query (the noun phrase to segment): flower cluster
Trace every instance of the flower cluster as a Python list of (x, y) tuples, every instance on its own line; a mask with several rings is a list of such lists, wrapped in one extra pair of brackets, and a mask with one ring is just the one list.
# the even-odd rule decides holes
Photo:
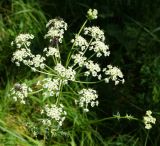
[(88, 43), (82, 36), (78, 35), (77, 35), (76, 34), (75, 39), (72, 39), (71, 42), (75, 44), (74, 45), (81, 48), (81, 51), (83, 51), (88, 47)]
[(79, 54), (72, 55), (72, 59), (74, 60), (74, 65), (78, 64), (80, 67), (84, 66), (85, 62), (87, 59), (87, 58), (83, 56), (83, 52), (79, 52)]
[(27, 65), (31, 64), (31, 60), (27, 58), (32, 57), (33, 57), (33, 56), (30, 50), (28, 49), (23, 48), (20, 50), (18, 50), (15, 52), (13, 54), (12, 62), (16, 62), (14, 63), (18, 66), (20, 66), (20, 62), (25, 63), (23, 64)]
[(89, 48), (89, 50), (93, 50), (96, 54), (97, 57), (101, 57), (103, 53), (105, 57), (106, 56), (109, 56), (110, 54), (109, 47), (107, 45), (106, 46), (104, 42), (98, 40), (93, 42), (92, 42)]
[[(56, 18), (51, 20), (46, 24), (46, 28), (48, 28), (48, 31), (44, 38), (49, 40), (49, 45), (43, 48), (43, 52), (44, 56), (39, 54), (32, 54), (30, 47), (31, 41), (34, 37), (33, 35), (29, 34), (21, 34), (17, 36), (14, 42), (17, 46), (18, 50), (13, 53), (12, 61), (16, 63), (19, 67), (21, 63), (30, 67), (34, 71), (36, 71), (41, 74), (38, 82), (33, 89), (39, 89), (31, 93), (37, 95), (34, 97), (41, 96), (42, 100), (45, 106), (41, 112), (43, 126), (41, 127), (43, 128), (47, 126), (47, 129), (52, 131), (57, 130), (62, 126), (64, 121), (66, 117), (66, 113), (62, 104), (65, 102), (64, 97), (68, 96), (73, 96), (77, 95), (78, 99), (75, 100), (76, 104), (86, 112), (90, 111), (89, 110), (89, 106), (93, 107), (99, 105), (97, 91), (90, 88), (84, 88), (78, 92), (76, 89), (79, 89), (83, 83), (87, 83), (90, 78), (89, 76), (96, 77), (92, 83), (100, 82), (105, 80), (106, 83), (108, 83), (110, 79), (115, 81), (115, 85), (120, 82), (124, 83), (123, 75), (119, 68), (108, 65), (107, 68), (101, 69), (100, 64), (94, 61), (103, 56), (105, 57), (110, 55), (109, 46), (105, 44), (105, 38), (103, 30), (96, 26), (90, 27), (86, 27), (87, 20), (85, 21), (80, 30), (70, 42), (73, 44), (65, 43), (66, 45), (62, 46), (62, 42), (64, 35), (64, 33), (67, 29), (67, 23), (60, 18)], [(16, 84), (11, 90), (11, 94), (16, 102), (19, 99), (21, 103), (25, 104), (24, 98), (26, 98), (31, 90), (26, 84)], [(98, 11), (94, 9), (90, 9), (87, 13), (87, 19), (89, 20), (97, 19)], [(61, 47), (67, 49), (71, 47), (68, 54), (62, 55)], [(49, 61), (52, 61), (51, 58), (54, 60), (47, 65), (47, 57), (51, 57)], [(72, 83), (73, 87), (78, 87), (73, 90), (68, 83)], [(67, 99), (73, 99), (72, 97)], [(74, 103), (69, 101), (68, 103)], [(128, 119), (130, 118), (128, 115)]]
[(43, 93), (43, 94), (45, 97), (54, 96), (54, 95), (57, 96), (59, 95), (59, 80), (50, 78), (46, 78), (42, 81), (43, 83), (43, 88), (46, 89)]
[(46, 35), (45, 34), (45, 38), (49, 38), (50, 42), (55, 43), (53, 42), (58, 43), (54, 41), (57, 41), (61, 43), (63, 38), (64, 32), (66, 29), (67, 31), (67, 23), (66, 23), (60, 18), (55, 18), (57, 19), (53, 19), (49, 21), (46, 25), (47, 29), (48, 27), (49, 29)]
[[(17, 46), (19, 49), (13, 53), (13, 56), (12, 61), (16, 63), (17, 67), (18, 65), (19, 67), (21, 62), (26, 65), (31, 67), (33, 70), (37, 70), (35, 69), (39, 67), (42, 69), (45, 67), (44, 60), (45, 62), (45, 58), (38, 54), (39, 55), (34, 55), (32, 54), (30, 49), (28, 48), (30, 45), (31, 42), (29, 40), (34, 38), (35, 37), (31, 34), (21, 34), (16, 37), (15, 42)], [(27, 45), (28, 43), (29, 45)], [(23, 48), (20, 48), (21, 47)]]
[(147, 111), (146, 112), (146, 116), (143, 117), (144, 122), (146, 130), (147, 129), (151, 129), (152, 127), (151, 123), (152, 124), (155, 124), (156, 120), (156, 118), (155, 118), (151, 115), (152, 113), (153, 112), (149, 110)]
[(98, 28), (100, 27), (94, 26), (90, 27), (88, 27), (84, 28), (84, 34), (87, 35), (91, 36), (93, 39), (103, 41), (104, 43), (105, 39), (104, 32), (103, 31)]
[(111, 66), (113, 65), (108, 65), (107, 68), (104, 68), (103, 71), (105, 74), (106, 75), (108, 76), (105, 78), (105, 82), (108, 83), (110, 79), (114, 81), (116, 86), (118, 83), (119, 85), (119, 81), (120, 82), (124, 83), (123, 75), (120, 69), (116, 67)]
[(59, 79), (63, 81), (63, 84), (67, 84), (68, 82), (68, 80), (75, 81), (75, 78), (76, 72), (70, 67), (69, 66), (67, 70), (62, 64), (58, 63), (54, 68), (55, 72), (56, 71), (59, 78)]
[(59, 50), (54, 47), (49, 46), (48, 48), (44, 48), (44, 50), (42, 51), (46, 52), (46, 56), (48, 57), (49, 56), (55, 56), (56, 58), (60, 58), (60, 55)]
[(101, 69), (97, 63), (95, 63), (91, 60), (88, 61), (84, 63), (86, 64), (84, 64), (87, 69), (89, 70), (84, 73), (86, 74), (84, 75), (89, 76), (91, 73), (93, 77), (99, 76), (98, 75), (98, 74), (101, 70)]
[(83, 89), (78, 92), (78, 93), (80, 97), (80, 99), (79, 100), (75, 100), (76, 104), (79, 104), (80, 108), (81, 106), (85, 112), (88, 112), (89, 111), (88, 106), (90, 103), (91, 107), (98, 106), (99, 103), (97, 99), (98, 97), (96, 90), (94, 90), (90, 88), (88, 89)]
[(32, 91), (32, 89), (28, 87), (25, 83), (22, 84), (16, 83), (12, 89), (10, 91), (11, 93), (10, 94), (13, 98), (15, 101), (20, 100), (20, 103), (25, 104), (26, 102), (25, 101), (25, 97), (26, 99), (28, 95), (29, 94), (27, 93)]
[(17, 47), (18, 48), (25, 47), (25, 46), (29, 47), (31, 43), (29, 40), (33, 39), (35, 37), (31, 34), (21, 34), (19, 35), (15, 38), (15, 42), (11, 42), (11, 46), (12, 45), (15, 43)]
[(90, 20), (97, 19), (98, 11), (95, 9), (91, 10), (93, 9), (89, 9), (87, 13), (87, 18)]
[(58, 108), (58, 106), (54, 104), (49, 105), (47, 104), (41, 112), (41, 114), (45, 115), (47, 118), (44, 118), (42, 121), (43, 125), (47, 126), (51, 126), (53, 121), (56, 126), (57, 124), (57, 129), (62, 126), (64, 119), (65, 121), (65, 116), (67, 115), (66, 110), (65, 112), (63, 108), (65, 107), (61, 104)]

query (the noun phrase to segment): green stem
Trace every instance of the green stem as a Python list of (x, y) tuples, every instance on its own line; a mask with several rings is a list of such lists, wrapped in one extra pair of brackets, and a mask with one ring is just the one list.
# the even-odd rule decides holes
[(147, 143), (149, 134), (149, 130), (148, 129), (147, 136), (146, 137), (144, 146), (147, 146)]
[(29, 93), (29, 95), (32, 95), (40, 92), (44, 90), (42, 89)]
[(91, 84), (96, 84), (104, 81), (104, 79), (96, 82), (91, 82), (79, 81), (72, 81), (78, 83)]
[(136, 118), (132, 117), (128, 118), (125, 116), (112, 116), (114, 117), (109, 117), (98, 120), (91, 121), (90, 124), (93, 124), (101, 122), (108, 120), (117, 119), (122, 119), (135, 120), (139, 120)]
[[(71, 55), (75, 52), (74, 51), (72, 52), (73, 49), (75, 45), (75, 40), (71, 48), (71, 50), (68, 55), (67, 57), (66, 66), (67, 67), (68, 66), (71, 59)], [(85, 21), (81, 27), (77, 35), (78, 36), (79, 36), (85, 26), (88, 21), (89, 20), (85, 20)]]

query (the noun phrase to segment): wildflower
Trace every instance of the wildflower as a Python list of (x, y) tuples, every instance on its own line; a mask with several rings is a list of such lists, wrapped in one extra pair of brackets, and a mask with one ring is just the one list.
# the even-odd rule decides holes
[(48, 28), (49, 26), (49, 29), (47, 33), (44, 37), (45, 38), (49, 38), (50, 40), (51, 43), (56, 37), (56, 41), (57, 39), (61, 44), (63, 37), (64, 31), (67, 30), (67, 23), (66, 23), (61, 19), (53, 19), (49, 21), (46, 26)]
[(47, 29), (49, 27), (54, 27), (54, 29), (62, 29), (67, 30), (67, 23), (62, 20), (64, 19), (60, 18), (57, 18), (53, 19), (49, 20), (49, 21), (46, 25)]
[(45, 58), (38, 54), (39, 55), (34, 56), (32, 59), (33, 65), (35, 68), (40, 67), (42, 70), (44, 68), (45, 64), (43, 63), (45, 59)]
[(94, 26), (90, 27), (88, 27), (84, 28), (84, 34), (87, 35), (91, 36), (92, 38), (96, 40), (103, 41), (104, 43), (105, 39), (104, 32), (103, 31), (98, 28), (100, 27)]
[(155, 124), (156, 120), (156, 118), (154, 118), (151, 114), (153, 113), (149, 110), (147, 111), (146, 112), (146, 116), (143, 117), (143, 119), (145, 126), (146, 129), (151, 129), (152, 128), (152, 124)]
[(43, 94), (45, 97), (50, 96), (54, 96), (54, 95), (58, 96), (59, 94), (59, 80), (56, 79), (46, 78), (41, 82), (45, 82), (43, 84), (43, 88), (46, 89), (44, 93), (43, 91)]
[(54, 68), (54, 69), (57, 73), (57, 74), (61, 81), (62, 79), (63, 83), (63, 84), (67, 84), (68, 82), (68, 80), (75, 81), (75, 78), (76, 72), (70, 67), (69, 66), (67, 70), (62, 64), (58, 63)]
[(48, 57), (49, 56), (55, 56), (56, 58), (60, 58), (60, 55), (59, 50), (53, 47), (47, 47), (49, 48), (44, 48), (44, 50), (42, 51), (46, 52), (46, 56)]
[(83, 109), (86, 113), (87, 112), (89, 111), (88, 106), (90, 103), (91, 107), (98, 106), (99, 102), (97, 100), (98, 96), (96, 90), (94, 90), (90, 88), (88, 89), (83, 89), (78, 92), (78, 93), (80, 97), (79, 101), (76, 100), (76, 103), (78, 103), (80, 107), (85, 108)]
[(89, 9), (87, 13), (87, 17), (90, 21), (91, 20), (97, 19), (98, 11), (95, 9), (91, 10), (93, 9)]
[(21, 100), (20, 101), (20, 103), (25, 104), (25, 97), (26, 99), (28, 95), (29, 94), (27, 93), (32, 91), (32, 89), (28, 87), (25, 83), (22, 84), (16, 83), (12, 89), (10, 90), (11, 94), (10, 94), (13, 98), (15, 101)]
[(104, 44), (105, 43), (98, 40), (93, 42), (90, 44), (89, 50), (94, 50), (94, 51), (97, 55), (97, 57), (101, 57), (103, 52), (104, 56), (109, 56), (110, 54), (109, 47), (108, 46)]
[(90, 61), (85, 62), (85, 64), (84, 64), (87, 69), (89, 70), (85, 72), (85, 73), (86, 76), (90, 75), (90, 72), (94, 78), (95, 77), (99, 75), (98, 74), (101, 70), (101, 69), (98, 64), (93, 62), (94, 61), (88, 60)]
[(112, 80), (115, 81), (115, 85), (116, 85), (121, 81), (123, 84), (124, 82), (123, 75), (120, 69), (116, 67), (111, 66), (113, 65), (108, 65), (107, 68), (104, 68), (103, 71), (105, 74), (105, 75), (109, 76), (105, 78), (105, 82), (108, 83), (110, 78)]
[(42, 120), (42, 122), (44, 125), (51, 126), (51, 123), (54, 122), (55, 122), (55, 125), (56, 123), (58, 127), (57, 128), (62, 126), (63, 124), (64, 119), (65, 121), (65, 116), (67, 115), (66, 110), (65, 112), (63, 108), (65, 107), (61, 104), (58, 108), (58, 106), (54, 104), (48, 105), (49, 104), (45, 105), (44, 109), (42, 114), (45, 114), (47, 118)]
[(88, 47), (88, 43), (87, 42), (82, 36), (78, 35), (76, 35), (74, 40), (73, 38), (71, 41), (71, 42), (75, 44), (73, 45), (80, 47), (81, 49), (81, 51), (83, 51)]
[[(17, 48), (21, 48), (22, 46), (25, 47), (23, 46), (28, 47), (29, 47), (31, 43), (29, 40), (33, 39), (35, 37), (31, 34), (20, 34), (16, 37), (15, 41)], [(10, 44), (12, 45), (15, 43), (13, 42)]]
[(85, 64), (85, 61), (87, 58), (83, 56), (83, 52), (79, 52), (79, 54), (72, 55), (72, 59), (74, 59), (74, 65), (77, 64), (81, 67)]
[(12, 62), (15, 62), (17, 66), (20, 66), (20, 62), (22, 62), (27, 65), (31, 63), (29, 62), (28, 61), (28, 57), (32, 57), (33, 56), (30, 50), (29, 49), (25, 49), (23, 48), (19, 50), (18, 50), (15, 52), (13, 54)]

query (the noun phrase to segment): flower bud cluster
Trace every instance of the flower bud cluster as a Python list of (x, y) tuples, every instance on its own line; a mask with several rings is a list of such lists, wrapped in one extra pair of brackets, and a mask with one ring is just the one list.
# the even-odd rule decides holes
[(89, 9), (87, 13), (87, 17), (90, 21), (91, 20), (97, 19), (98, 11), (95, 9), (91, 10), (93, 9)]
[(28, 92), (31, 92), (32, 90), (32, 89), (28, 87), (25, 83), (22, 84), (16, 83), (12, 89), (10, 91), (11, 93), (10, 94), (16, 102), (17, 101), (18, 101), (19, 99), (20, 103), (25, 104), (26, 103), (25, 98), (27, 98), (28, 94)]
[(143, 117), (143, 119), (145, 126), (146, 129), (151, 129), (152, 128), (152, 124), (155, 124), (156, 120), (156, 118), (155, 118), (151, 115), (152, 113), (153, 112), (149, 110), (147, 111), (146, 112), (146, 116)]
[(67, 114), (65, 110), (64, 112), (64, 106), (62, 104), (58, 107), (57, 105), (53, 104), (49, 105), (47, 104), (41, 112), (41, 114), (46, 115), (44, 116), (48, 117), (42, 120), (43, 125), (47, 126), (51, 126), (53, 122), (56, 127), (57, 125), (57, 128), (61, 127), (63, 124), (64, 119), (65, 121), (65, 117)]
[(64, 31), (67, 30), (67, 23), (66, 23), (60, 18), (55, 18), (57, 19), (53, 19), (49, 21), (46, 25), (47, 29), (48, 27), (49, 29), (47, 33), (44, 38), (49, 38), (50, 42), (54, 41), (55, 39), (58, 40), (59, 43), (62, 43), (63, 35), (64, 35)]
[(80, 99), (79, 100), (75, 100), (76, 104), (79, 104), (80, 108), (81, 106), (85, 112), (88, 112), (89, 111), (88, 106), (90, 103), (91, 107), (98, 106), (99, 103), (97, 99), (98, 97), (96, 90), (94, 90), (90, 88), (88, 89), (83, 89), (78, 92), (78, 93), (80, 97)]

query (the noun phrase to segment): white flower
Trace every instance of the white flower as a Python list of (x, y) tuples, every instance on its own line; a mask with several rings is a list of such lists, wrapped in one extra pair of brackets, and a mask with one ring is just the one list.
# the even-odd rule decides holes
[(25, 64), (29, 64), (28, 61), (28, 57), (32, 57), (33, 56), (29, 49), (26, 49), (22, 48), (21, 50), (17, 50), (17, 51), (13, 53), (13, 56), (12, 61), (14, 62), (19, 66), (20, 66), (20, 62), (23, 62)]
[(84, 66), (85, 64), (85, 66), (88, 70), (85, 74), (85, 75), (89, 75), (91, 73), (93, 77), (99, 76), (98, 75), (98, 74), (101, 70), (101, 69), (98, 64), (93, 62), (94, 61), (88, 60), (90, 61), (85, 62)]
[(87, 18), (90, 20), (97, 19), (98, 11), (95, 9), (91, 10), (93, 9), (89, 9), (87, 13)]
[(54, 29), (62, 29), (67, 30), (67, 23), (62, 20), (64, 19), (58, 18), (54, 19), (49, 20), (49, 21), (46, 25), (47, 29), (49, 27), (54, 27)]
[(87, 58), (83, 56), (83, 52), (79, 52), (79, 54), (72, 55), (72, 59), (74, 59), (74, 65), (77, 64), (81, 67), (84, 65), (85, 61)]
[(47, 47), (49, 48), (44, 48), (44, 50), (42, 51), (46, 52), (46, 56), (48, 57), (49, 56), (55, 56), (57, 58), (61, 57), (60, 56), (59, 50), (53, 47)]
[(89, 48), (89, 50), (92, 50), (97, 53), (97, 57), (101, 57), (103, 53), (104, 55), (105, 56), (109, 56), (110, 54), (109, 47), (108, 46), (104, 44), (105, 43), (98, 40), (93, 42), (92, 42)]
[(51, 27), (47, 33), (44, 37), (45, 38), (49, 38), (51, 43), (52, 41), (52, 40), (56, 38), (56, 40), (57, 38), (59, 42), (62, 43), (62, 42), (64, 31), (63, 29), (54, 29), (54, 27)]
[(46, 25), (47, 28), (48, 26), (49, 30), (45, 36), (44, 38), (48, 38), (50, 39), (50, 43), (51, 42), (55, 39), (59, 41), (61, 44), (63, 37), (64, 31), (67, 30), (67, 23), (66, 23), (61, 19), (53, 19), (49, 21)]
[(73, 38), (71, 41), (71, 42), (75, 44), (73, 45), (80, 47), (81, 49), (81, 51), (83, 51), (88, 47), (88, 43), (87, 42), (82, 36), (78, 35), (76, 35), (74, 40)]
[(153, 113), (149, 110), (147, 111), (146, 112), (146, 116), (143, 117), (143, 119), (145, 126), (146, 129), (151, 129), (152, 128), (152, 124), (155, 124), (156, 120), (156, 118), (154, 118), (151, 114)]
[(32, 59), (33, 66), (36, 68), (39, 67), (42, 69), (44, 68), (45, 64), (43, 63), (45, 60), (45, 58), (38, 54), (39, 55), (34, 56)]
[[(35, 37), (31, 34), (20, 34), (15, 38), (15, 42), (18, 48), (21, 48), (23, 45), (23, 48), (25, 44), (27, 48), (28, 47), (29, 47), (31, 43), (30, 40), (34, 38)], [(12, 44), (10, 45), (13, 45), (13, 41)]]
[(110, 78), (112, 80), (115, 81), (115, 85), (116, 85), (121, 81), (123, 84), (124, 82), (123, 75), (120, 69), (116, 67), (111, 66), (113, 65), (108, 65), (107, 68), (104, 68), (103, 71), (105, 74), (106, 75), (108, 76), (105, 78), (105, 82), (108, 83)]
[(90, 88), (88, 89), (83, 89), (78, 92), (78, 93), (80, 97), (81, 98), (77, 101), (76, 99), (76, 103), (78, 103), (80, 107), (84, 108), (84, 111), (87, 112), (89, 111), (88, 106), (90, 103), (91, 107), (98, 106), (98, 104), (99, 104), (97, 100), (98, 96), (96, 90), (94, 90)]
[(12, 89), (10, 90), (11, 94), (10, 95), (14, 97), (12, 98), (16, 101), (20, 100), (20, 103), (25, 104), (25, 97), (26, 99), (28, 95), (29, 94), (27, 93), (32, 91), (32, 89), (28, 87), (25, 83), (22, 84), (16, 83)]
[(50, 119), (45, 120), (47, 119), (43, 119), (42, 122), (44, 125), (51, 126), (52, 121), (55, 121), (57, 124), (57, 128), (62, 126), (63, 122), (65, 119), (65, 117), (67, 113), (64, 111), (63, 106), (64, 105), (60, 105), (58, 108), (58, 106), (54, 104), (48, 105), (49, 104), (45, 105), (43, 114), (44, 114)]
[(104, 43), (105, 39), (104, 32), (103, 31), (98, 28), (100, 27), (94, 26), (90, 27), (88, 27), (84, 28), (84, 34), (87, 35), (91, 36), (93, 39), (103, 41)]
[(50, 96), (54, 96), (54, 95), (58, 96), (59, 94), (59, 80), (56, 79), (46, 78), (42, 81), (43, 83), (43, 88), (47, 90), (44, 92), (43, 93), (43, 94), (45, 97)]
[(67, 70), (62, 64), (58, 63), (54, 68), (54, 69), (57, 73), (57, 74), (61, 81), (62, 79), (63, 83), (63, 84), (67, 84), (68, 82), (68, 80), (75, 81), (75, 78), (76, 72), (70, 67), (69, 66)]

